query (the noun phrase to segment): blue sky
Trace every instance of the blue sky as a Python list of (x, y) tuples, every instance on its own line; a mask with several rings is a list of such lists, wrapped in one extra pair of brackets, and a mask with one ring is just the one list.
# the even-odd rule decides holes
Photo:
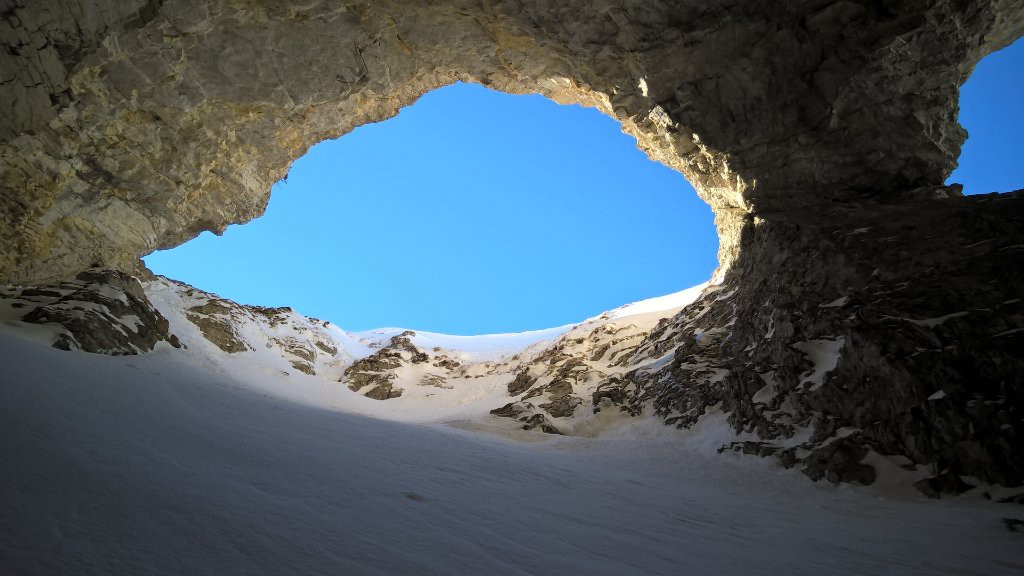
[[(556, 104), (542, 97), (505, 95), (475, 85), (457, 84), (430, 93), (389, 121), (361, 127), (338, 140), (322, 142), (293, 164), (288, 180), (275, 185), (266, 215), (248, 224), (230, 227), (221, 238), (208, 233), (178, 248), (153, 254), (144, 260), (154, 271), (243, 303), (293, 307), (301, 313), (327, 319), (350, 331), (389, 326), (458, 334), (510, 332), (544, 328), (574, 322), (629, 302), (674, 292), (707, 280), (716, 265), (717, 242), (711, 212), (681, 175), (647, 159), (614, 121), (595, 110)], [(966, 194), (1024, 189), (1024, 149), (1017, 140), (1024, 121), (1024, 41), (984, 59), (961, 92), (961, 122), (971, 134), (950, 182), (964, 182)]]
[(154, 271), (243, 303), (294, 307), (298, 312), (332, 321), (348, 331), (393, 326), (457, 334), (508, 332), (546, 328), (577, 321), (629, 302), (671, 293), (707, 280), (716, 265), (717, 240), (711, 212), (680, 174), (648, 159), (616, 122), (593, 109), (559, 105), (540, 96), (510, 96), (475, 85), (458, 84), (431, 92), (390, 120), (359, 128), (337, 140), (322, 142), (293, 164), (287, 181), (275, 184), (266, 215), (248, 224), (230, 227), (221, 238), (207, 233), (184, 245), (145, 258)]
[(1024, 40), (1019, 40), (1010, 46), (988, 56), (981, 61), (968, 81), (961, 88), (959, 121), (968, 131), (969, 137), (962, 149), (958, 167), (946, 182), (965, 184), (964, 194), (972, 194), (1013, 191), (1024, 188), (1024, 147), (1021, 143), (1021, 136), (1024, 129)]

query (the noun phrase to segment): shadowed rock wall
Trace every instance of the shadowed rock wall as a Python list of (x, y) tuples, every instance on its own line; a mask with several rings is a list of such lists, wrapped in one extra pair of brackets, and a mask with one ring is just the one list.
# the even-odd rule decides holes
[(655, 371), (636, 370), (616, 384), (618, 403), (629, 410), (650, 404), (671, 424), (688, 428), (710, 407), (720, 405), (737, 431), (754, 432), (764, 441), (739, 443), (734, 448), (751, 453), (777, 456), (788, 466), (800, 464), (810, 477), (873, 483), (869, 453), (907, 459), (906, 463), (927, 466), (936, 477), (920, 487), (927, 493), (954, 490), (961, 475), (1008, 486), (1024, 483), (1024, 206), (1024, 191), (1000, 195), (958, 197), (955, 189), (920, 189), (916, 197), (835, 203), (826, 208), (797, 210), (754, 221), (743, 233), (742, 250), (727, 283), (647, 337), (650, 345), (673, 353), (670, 365)]

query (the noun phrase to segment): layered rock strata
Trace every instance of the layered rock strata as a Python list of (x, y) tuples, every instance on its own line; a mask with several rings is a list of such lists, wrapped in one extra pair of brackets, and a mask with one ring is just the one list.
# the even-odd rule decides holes
[(46, 337), (56, 348), (112, 355), (131, 355), (152, 351), (159, 342), (166, 342), (175, 348), (180, 346), (177, 336), (169, 332), (168, 320), (151, 304), (138, 279), (121, 272), (109, 270), (92, 269), (78, 274), (74, 279), (43, 287), (17, 287), (11, 286), (0, 288), (8, 317), (47, 329)]

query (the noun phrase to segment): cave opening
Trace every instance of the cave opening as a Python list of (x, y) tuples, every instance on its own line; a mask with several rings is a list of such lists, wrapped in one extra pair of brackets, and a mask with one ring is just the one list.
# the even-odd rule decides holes
[(1024, 163), (1024, 148), (1018, 143), (1024, 123), (1024, 109), (1021, 105), (1021, 96), (1024, 92), (1024, 40), (1019, 39), (1007, 47), (988, 55), (979, 62), (968, 79), (960, 88), (959, 122), (968, 131), (968, 138), (962, 148), (957, 169), (949, 176), (947, 183), (963, 183), (965, 195), (997, 192), (1007, 192), (1024, 189), (1024, 173), (1019, 169)]
[(627, 303), (676, 292), (708, 280), (717, 265), (718, 238), (711, 211), (680, 173), (648, 158), (615, 120), (592, 108), (558, 104), (540, 95), (511, 95), (472, 84), (457, 83), (428, 93), (391, 120), (362, 126), (340, 138), (319, 143), (293, 163), (287, 177), (275, 184), (267, 211), (261, 218), (242, 226), (231, 226), (220, 238), (208, 232), (176, 248), (151, 254), (144, 260), (153, 271), (246, 304), (293, 307), (301, 313), (329, 320), (350, 331), (392, 326), (456, 334), (498, 333), (540, 329), (576, 322)]

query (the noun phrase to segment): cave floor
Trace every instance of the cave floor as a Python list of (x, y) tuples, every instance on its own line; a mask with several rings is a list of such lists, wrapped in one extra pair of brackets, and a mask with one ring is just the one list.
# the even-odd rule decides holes
[(111, 357), (61, 351), (0, 333), (0, 503), (0, 573), (9, 574), (618, 574), (1024, 574), (1024, 539), (1007, 529), (1003, 517), (1023, 517), (1019, 507), (964, 498), (935, 501), (812, 482), (767, 460), (714, 452), (727, 428), (711, 417), (703, 428), (683, 435), (650, 419), (627, 420), (598, 438), (551, 437), (522, 443), (512, 433), (495, 435), (489, 421), (461, 422), (454, 426), (402, 423), (294, 403), (259, 393), (224, 369), (189, 362), (188, 353), (166, 347), (145, 356)]

